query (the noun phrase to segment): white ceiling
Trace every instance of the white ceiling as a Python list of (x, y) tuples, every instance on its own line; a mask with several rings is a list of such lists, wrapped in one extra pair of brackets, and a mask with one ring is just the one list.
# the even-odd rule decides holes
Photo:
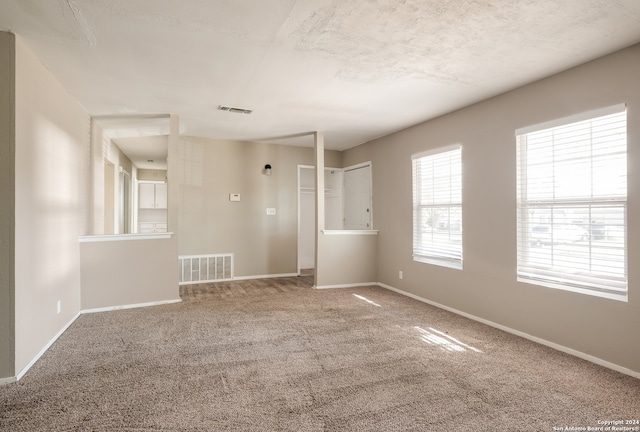
[[(296, 145), (312, 145), (311, 137), (304, 132), (323, 131), (327, 149), (343, 150), (566, 69), (640, 41), (640, 0), (185, 0), (0, 0), (0, 28), (16, 33), (72, 95), (94, 116), (109, 119), (172, 113), (180, 115), (181, 134), (222, 139), (254, 140)], [(219, 111), (219, 105), (253, 109), (250, 115)], [(165, 123), (156, 130), (146, 129), (145, 136), (166, 133)]]

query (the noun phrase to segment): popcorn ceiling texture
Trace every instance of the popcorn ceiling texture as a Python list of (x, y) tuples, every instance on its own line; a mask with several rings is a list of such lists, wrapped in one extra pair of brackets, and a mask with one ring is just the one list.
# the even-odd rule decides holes
[[(636, 0), (566, 0), (562, 1), (504, 0), (278, 0), (107, 0), (4, 0), (0, 17), (0, 29), (15, 32), (92, 116), (171, 113), (181, 115), (181, 134), (219, 139), (258, 140), (271, 136), (270, 142), (309, 146), (309, 140), (277, 138), (314, 131), (324, 131), (327, 149), (342, 150), (463, 107), (640, 42), (640, 2)], [(214, 110), (219, 105), (253, 108), (252, 116), (236, 116)]]
[(378, 287), (332, 290), (310, 290), (312, 278), (285, 278), (182, 287), (182, 304), (82, 315), (19, 382), (0, 387), (0, 430), (15, 431), (217, 431), (550, 431), (555, 426), (596, 427), (598, 420), (637, 418), (640, 408), (640, 384), (637, 380)]
[(401, 1), (371, 0), (364, 6), (362, 2), (335, 2), (317, 10), (299, 26), (294, 35), (298, 42), (296, 48), (301, 51), (311, 50), (339, 60), (346, 68), (338, 75), (346, 79), (361, 80), (364, 73), (372, 80), (409, 78), (425, 79), (471, 85), (497, 61), (505, 74), (516, 72), (522, 65), (518, 62), (509, 63), (506, 59), (512, 56), (519, 58), (522, 51), (541, 50), (538, 55), (567, 49), (574, 38), (587, 37), (590, 30), (587, 23), (606, 19), (608, 14), (601, 15), (602, 9), (611, 10), (604, 2), (591, 2), (590, 6), (575, 10), (569, 15), (558, 2), (473, 1), (469, 2), (407, 0)]

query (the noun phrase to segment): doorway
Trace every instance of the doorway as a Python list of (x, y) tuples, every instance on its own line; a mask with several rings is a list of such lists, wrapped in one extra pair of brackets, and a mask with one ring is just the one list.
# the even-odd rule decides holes
[(120, 201), (119, 203), (118, 234), (126, 234), (131, 233), (131, 177), (129, 172), (120, 167), (119, 180), (119, 197)]
[[(325, 230), (371, 230), (373, 225), (372, 198), (371, 161), (342, 169), (338, 168), (325, 168)], [(298, 275), (309, 275), (314, 273), (315, 261), (315, 166), (298, 165)]]
[[(298, 275), (313, 275), (315, 264), (315, 212), (315, 167), (311, 166), (299, 165), (298, 170)], [(342, 229), (343, 221), (343, 170), (338, 168), (325, 168), (325, 228), (329, 230)]]

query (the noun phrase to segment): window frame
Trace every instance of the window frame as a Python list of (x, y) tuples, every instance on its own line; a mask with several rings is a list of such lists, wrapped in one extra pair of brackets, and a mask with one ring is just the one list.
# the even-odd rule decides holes
[[(412, 256), (414, 261), (461, 270), (463, 266), (463, 258), (462, 199), (462, 145), (454, 144), (414, 154), (411, 157), (412, 165)], [(433, 158), (444, 154), (458, 152), (459, 164), (459, 176), (449, 176), (449, 187), (452, 180), (459, 182), (459, 192), (460, 200), (453, 202), (433, 202), (429, 204), (418, 203), (419, 190), (424, 184), (424, 179), (417, 183), (417, 165), (429, 158)], [(460, 228), (459, 232), (460, 242), (458, 254), (452, 248), (440, 253), (434, 250), (433, 244), (429, 247), (417, 247), (418, 243), (422, 245), (423, 231), (417, 228), (422, 225), (424, 219), (419, 216), (420, 210), (429, 209), (446, 208), (450, 210), (454, 208), (459, 215), (459, 222)], [(451, 237), (450, 222), (446, 232)]]
[[(624, 162), (626, 167), (628, 163), (628, 132), (626, 103), (612, 106), (515, 130), (517, 161), (517, 281), (527, 283), (621, 301), (628, 301), (628, 218), (627, 214), (628, 192), (628, 179), (626, 171), (624, 194), (597, 195), (591, 190), (591, 196), (580, 196), (559, 198), (527, 199), (527, 181), (534, 181), (527, 177), (527, 171), (533, 166), (527, 163), (527, 139), (531, 134), (561, 127), (570, 127), (586, 121), (593, 122), (614, 114), (624, 114), (625, 139), (624, 146)], [(588, 240), (587, 259), (590, 270), (586, 271), (575, 270), (571, 272), (559, 270), (570, 265), (559, 266), (553, 265), (547, 269), (531, 260), (534, 223), (531, 219), (532, 210), (547, 208), (551, 213), (551, 222), (548, 223), (552, 246), (556, 241), (554, 228), (561, 230), (564, 225), (554, 222), (555, 211), (559, 209), (583, 209), (589, 215), (587, 225)], [(606, 278), (606, 272), (592, 271), (596, 247), (592, 241), (593, 221), (592, 213), (593, 209), (605, 211), (619, 210), (622, 216), (622, 274), (619, 278), (612, 275)], [(593, 165), (602, 155), (594, 156), (593, 151), (588, 159), (592, 178), (595, 171)], [(545, 181), (550, 181), (555, 194), (556, 182), (555, 178), (541, 177)], [(577, 253), (556, 254), (561, 258), (575, 258)], [(551, 139), (550, 147), (554, 152), (558, 145), (555, 137)], [(547, 255), (553, 263), (556, 258), (555, 253), (552, 249)], [(545, 164), (554, 172), (556, 160), (554, 160)], [(594, 138), (590, 136), (588, 142), (592, 150), (594, 146)]]

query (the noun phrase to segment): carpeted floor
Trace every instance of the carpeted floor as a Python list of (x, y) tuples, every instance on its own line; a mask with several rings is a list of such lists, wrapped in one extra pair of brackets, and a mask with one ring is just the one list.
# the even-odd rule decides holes
[(183, 289), (183, 303), (163, 306), (82, 315), (18, 383), (0, 387), (0, 431), (547, 431), (604, 426), (598, 422), (640, 419), (640, 381), (377, 287), (331, 290), (312, 290), (297, 278), (277, 282), (282, 289), (270, 292), (244, 288), (241, 284)]

